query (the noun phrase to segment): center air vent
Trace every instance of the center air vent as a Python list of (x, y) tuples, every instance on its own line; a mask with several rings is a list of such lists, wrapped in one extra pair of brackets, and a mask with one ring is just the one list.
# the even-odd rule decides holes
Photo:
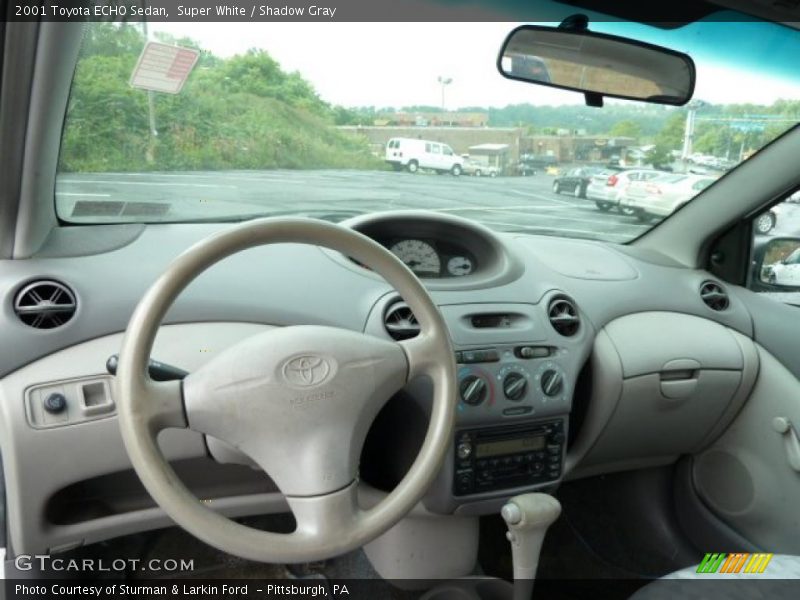
[(75, 297), (71, 290), (63, 284), (52, 280), (40, 280), (29, 284), (20, 290), (15, 297), (14, 306), (14, 311), (23, 323), (38, 329), (52, 329), (63, 325), (73, 317), (77, 306)]
[(573, 336), (577, 333), (580, 326), (580, 319), (576, 307), (572, 301), (564, 297), (558, 297), (550, 302), (548, 309), (548, 318), (553, 328), (561, 335), (567, 337)]
[(392, 304), (386, 311), (384, 318), (384, 327), (388, 334), (394, 339), (399, 341), (416, 337), (420, 331), (420, 326), (416, 318), (408, 305), (404, 302), (399, 301)]
[(701, 285), (700, 292), (701, 298), (706, 305), (713, 310), (718, 311), (725, 311), (729, 306), (729, 299), (727, 294), (721, 285), (713, 281), (706, 281)]

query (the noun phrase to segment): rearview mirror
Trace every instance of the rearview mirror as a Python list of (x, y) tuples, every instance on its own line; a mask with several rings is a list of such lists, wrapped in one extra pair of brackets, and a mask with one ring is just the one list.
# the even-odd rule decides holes
[(537, 84), (585, 93), (588, 104), (601, 106), (603, 97), (621, 98), (661, 104), (682, 105), (690, 100), (694, 91), (695, 77), (694, 62), (688, 55), (661, 47), (620, 37), (580, 30), (524, 25), (513, 30), (505, 40), (498, 59), (498, 68), (505, 77)]

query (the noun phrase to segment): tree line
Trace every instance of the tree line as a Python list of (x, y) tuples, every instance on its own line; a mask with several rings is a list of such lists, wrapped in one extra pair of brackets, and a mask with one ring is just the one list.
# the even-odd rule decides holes
[[(201, 50), (199, 61), (180, 95), (154, 94), (151, 111), (146, 91), (130, 87), (129, 80), (146, 38), (137, 24), (92, 23), (87, 25), (73, 83), (63, 135), (60, 165), (62, 171), (116, 171), (304, 168), (384, 168), (380, 157), (373, 156), (365, 140), (338, 130), (335, 125), (373, 125), (377, 117), (396, 112), (437, 112), (442, 108), (422, 105), (403, 107), (347, 107), (332, 105), (321, 99), (314, 87), (297, 72), (286, 72), (266, 51), (255, 49), (225, 59), (203, 50), (195, 40), (156, 34), (158, 40)], [(687, 109), (635, 103), (609, 103), (602, 109), (576, 105), (543, 106), (520, 104), (497, 107), (461, 107), (460, 112), (487, 112), (490, 127), (520, 127), (528, 134), (555, 134), (560, 131), (635, 138), (640, 145), (651, 144), (653, 163), (668, 161), (670, 152), (682, 148)], [(769, 105), (737, 104), (709, 105), (698, 111), (693, 150), (697, 152), (737, 158), (741, 152), (758, 149), (800, 120), (800, 100), (778, 100)], [(150, 130), (151, 115), (155, 122), (156, 136)]]
[[(203, 51), (189, 79), (179, 95), (153, 93), (153, 113), (157, 135), (151, 135), (147, 92), (129, 86), (130, 76), (145, 43), (145, 37), (139, 26), (128, 24), (92, 23), (87, 25), (70, 96), (62, 143), (60, 167), (63, 171), (117, 171), (302, 168), (373, 168), (382, 164), (362, 141), (341, 133), (334, 126), (334, 110), (298, 72), (288, 73), (265, 51), (256, 49), (225, 59)], [(159, 41), (200, 49), (196, 41), (157, 34)]]
[[(519, 104), (498, 108), (474, 106), (458, 109), (464, 112), (483, 112), (487, 114), (489, 127), (520, 127), (531, 135), (554, 135), (565, 130), (572, 134), (596, 135), (633, 138), (641, 145), (655, 145), (654, 154), (660, 162), (666, 161), (671, 151), (680, 150), (683, 146), (687, 109), (635, 103), (609, 104), (600, 109), (578, 105), (543, 106), (528, 104)], [(760, 148), (800, 121), (800, 101), (779, 99), (768, 105), (744, 104), (729, 104), (707, 105), (698, 112), (693, 140), (693, 152), (737, 159), (741, 151), (748, 152)], [(396, 112), (417, 113), (433, 113), (442, 111), (440, 107), (418, 105), (399, 108), (358, 107), (350, 108), (336, 107), (334, 114), (336, 123), (370, 125), (376, 119)]]

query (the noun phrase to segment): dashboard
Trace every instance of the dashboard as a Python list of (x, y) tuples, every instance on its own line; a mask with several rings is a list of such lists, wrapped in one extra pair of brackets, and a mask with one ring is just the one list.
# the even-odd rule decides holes
[[(731, 293), (727, 308), (716, 312), (703, 302), (701, 288), (713, 282), (708, 273), (663, 264), (613, 244), (493, 232), (474, 222), (449, 215), (404, 211), (365, 215), (341, 223), (389, 248), (423, 278), (447, 322), (458, 368), (458, 420), (448, 455), (424, 502), (429, 510), (442, 514), (472, 515), (493, 513), (514, 492), (550, 489), (581, 472), (608, 472), (623, 465), (666, 464), (693, 449), (738, 412), (757, 370), (752, 355), (752, 322), (743, 302)], [(0, 325), (11, 352), (0, 354), (0, 436), (15, 549), (30, 552), (97, 541), (166, 524), (132, 473), (119, 436), (111, 381), (103, 365), (116, 350), (135, 305), (166, 265), (187, 247), (227, 226), (210, 223), (109, 228), (110, 249), (85, 251), (71, 233), (57, 233), (50, 255), (0, 263), (0, 289), (4, 289)], [(374, 273), (335, 252), (301, 244), (282, 244), (249, 249), (210, 268), (182, 293), (167, 316), (155, 344), (153, 358), (190, 371), (242, 339), (273, 327), (301, 324), (329, 325), (392, 340), (397, 329), (389, 326), (391, 317), (405, 323), (403, 336), (413, 335), (414, 319), (395, 290)], [(242, 515), (286, 509), (281, 494), (248, 468), (246, 460), (190, 431), (175, 431), (161, 446), (199, 497), (206, 498), (224, 514)], [(424, 380), (412, 382), (376, 419), (362, 455), (362, 481), (387, 490), (402, 477), (424, 434), (430, 395)], [(18, 295), (38, 281), (56, 279), (71, 292), (74, 302), (66, 322), (47, 331), (34, 329), (13, 311)], [(54, 390), (65, 396), (68, 409), (56, 417), (40, 410)], [(222, 478), (214, 488), (203, 474), (214, 471)], [(48, 477), (24, 477), (23, 473), (47, 473)], [(54, 456), (53, 446), (70, 450)]]

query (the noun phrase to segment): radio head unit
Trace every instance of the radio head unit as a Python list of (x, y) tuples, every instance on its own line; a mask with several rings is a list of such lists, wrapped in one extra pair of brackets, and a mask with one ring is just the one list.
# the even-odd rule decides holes
[(453, 492), (456, 497), (554, 482), (561, 478), (565, 440), (565, 424), (563, 419), (505, 427), (459, 430), (455, 437), (455, 461)]

